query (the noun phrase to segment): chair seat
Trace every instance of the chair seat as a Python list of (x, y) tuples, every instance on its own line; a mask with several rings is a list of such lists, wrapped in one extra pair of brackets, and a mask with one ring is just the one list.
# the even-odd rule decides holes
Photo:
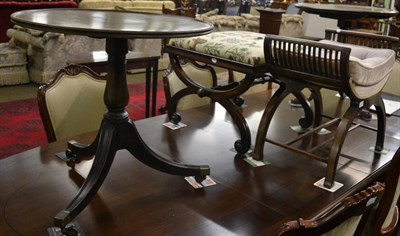
[(395, 60), (395, 52), (390, 49), (373, 48), (362, 46), (341, 43), (329, 40), (321, 40), (320, 42), (328, 44), (336, 45), (351, 48), (349, 63), (349, 71), (351, 79), (351, 87), (354, 93), (358, 98), (362, 99), (373, 96), (381, 91), (385, 85), (393, 68)]
[(216, 32), (206, 35), (188, 38), (174, 38), (169, 41), (169, 45), (187, 49), (231, 60), (252, 65), (260, 65), (265, 64), (263, 49), (263, 43), (265, 35), (259, 33), (243, 31), (224, 31), (222, 32)]

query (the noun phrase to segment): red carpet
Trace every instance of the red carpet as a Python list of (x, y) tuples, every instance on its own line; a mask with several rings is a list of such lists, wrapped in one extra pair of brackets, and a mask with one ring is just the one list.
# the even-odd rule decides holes
[[(42, 123), (40, 116), (36, 99), (29, 99), (4, 103), (0, 103), (0, 159), (16, 154), (47, 143), (46, 135)], [(132, 120), (144, 119), (145, 115), (145, 91), (144, 84), (133, 84), (129, 86), (129, 91), (131, 95), (127, 110), (129, 113)], [(158, 108), (165, 104), (165, 98), (161, 81), (158, 83), (157, 104), (157, 108)]]

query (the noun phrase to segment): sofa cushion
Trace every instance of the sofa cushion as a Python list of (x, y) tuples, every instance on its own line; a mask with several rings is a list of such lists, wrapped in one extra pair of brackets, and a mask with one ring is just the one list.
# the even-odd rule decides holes
[(29, 82), (29, 78), (27, 68), (27, 61), (26, 50), (22, 49), (23, 48), (9, 46), (7, 43), (2, 43), (0, 46), (0, 86), (5, 85), (13, 85), (27, 83)]
[(222, 31), (220, 32), (214, 32), (206, 35), (188, 38), (174, 38), (169, 41), (169, 45), (196, 51), (214, 56), (220, 57), (248, 64), (255, 65), (265, 64), (263, 45), (265, 34), (245, 31)]
[(26, 65), (27, 63), (26, 50), (18, 47), (13, 47), (11, 46), (7, 43), (1, 43), (0, 46), (0, 68), (5, 67), (7, 67), (19, 65)]

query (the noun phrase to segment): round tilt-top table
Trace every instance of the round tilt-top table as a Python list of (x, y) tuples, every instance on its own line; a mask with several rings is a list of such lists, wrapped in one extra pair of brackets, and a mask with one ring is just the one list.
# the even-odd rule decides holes
[(106, 51), (108, 55), (107, 83), (104, 95), (104, 101), (108, 110), (105, 114), (98, 134), (92, 144), (86, 146), (72, 141), (68, 143), (68, 156), (72, 158), (95, 155), (93, 165), (84, 183), (75, 197), (66, 208), (57, 214), (54, 220), (55, 227), (60, 227), (64, 234), (69, 234), (75, 229), (66, 227), (89, 203), (95, 195), (105, 179), (113, 161), (116, 152), (121, 149), (126, 149), (136, 158), (147, 165), (158, 170), (171, 174), (185, 176), (195, 176), (197, 181), (202, 181), (210, 172), (208, 166), (197, 166), (181, 164), (164, 159), (149, 148), (143, 141), (125, 109), (129, 101), (129, 95), (126, 77), (126, 55), (128, 51), (128, 39), (139, 38), (158, 38), (187, 37), (206, 34), (213, 30), (213, 25), (195, 20), (191, 18), (153, 14), (146, 14), (118, 11), (85, 10), (73, 9), (41, 9), (39, 10), (27, 10), (14, 13), (11, 17), (12, 22), (20, 26), (33, 29), (61, 33), (81, 35), (99, 38), (106, 38)]

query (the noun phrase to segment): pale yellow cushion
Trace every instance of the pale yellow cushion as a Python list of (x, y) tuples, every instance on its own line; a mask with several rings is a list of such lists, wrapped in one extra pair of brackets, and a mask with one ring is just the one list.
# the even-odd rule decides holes
[(243, 31), (224, 31), (220, 32), (214, 32), (206, 35), (188, 38), (175, 38), (170, 40), (169, 44), (173, 46), (188, 49), (218, 57), (224, 58), (252, 65), (260, 65), (265, 64), (263, 45), (265, 35), (260, 33)]
[(97, 80), (83, 73), (74, 76), (64, 75), (57, 83), (46, 92), (46, 103), (56, 136), (58, 140), (92, 131), (98, 130), (100, 127), (101, 121), (106, 110), (103, 99), (106, 82), (105, 80)]
[[(191, 79), (197, 83), (201, 84), (203, 86), (210, 88), (213, 84), (213, 80), (212, 75), (209, 70), (199, 68), (189, 63), (181, 66), (185, 72)], [(201, 98), (197, 94), (193, 94), (184, 97), (180, 99), (178, 105), (177, 110), (184, 110), (204, 105), (211, 103), (211, 99), (207, 97)], [(173, 70), (167, 77), (169, 83), (169, 87), (171, 95), (172, 96), (179, 91), (184, 88), (186, 88), (186, 86), (178, 77)]]

